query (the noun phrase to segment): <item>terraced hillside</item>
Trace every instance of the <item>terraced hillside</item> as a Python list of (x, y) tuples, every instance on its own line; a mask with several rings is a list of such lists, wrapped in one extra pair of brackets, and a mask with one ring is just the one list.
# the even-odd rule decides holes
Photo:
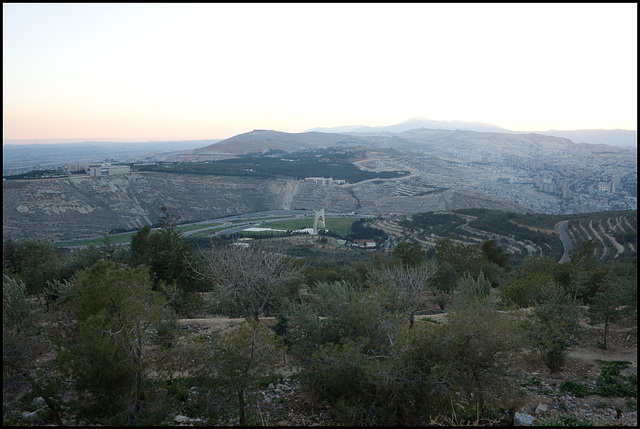
[(569, 221), (567, 231), (573, 245), (576, 249), (584, 242), (591, 241), (595, 242), (595, 256), (602, 261), (627, 259), (637, 255), (637, 210), (635, 211), (613, 212), (595, 213), (578, 217)]
[[(443, 238), (450, 238), (463, 244), (480, 243), (492, 239), (516, 259), (532, 254), (546, 255), (560, 261), (565, 251), (571, 254), (584, 243), (591, 240), (595, 245), (595, 256), (602, 261), (637, 259), (637, 210), (595, 213), (564, 216), (560, 215), (526, 214), (483, 209), (460, 209), (455, 211), (429, 212), (406, 215), (398, 215), (376, 220), (372, 226), (382, 229), (398, 241), (413, 241), (421, 244), (427, 248), (434, 247), (437, 241)], [(565, 248), (559, 236), (557, 225), (563, 220), (567, 220), (567, 231), (570, 241)]]

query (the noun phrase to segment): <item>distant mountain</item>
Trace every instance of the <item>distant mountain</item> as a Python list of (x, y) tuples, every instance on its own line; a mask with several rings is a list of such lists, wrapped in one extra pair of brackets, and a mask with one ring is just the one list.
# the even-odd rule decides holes
[(202, 154), (239, 155), (250, 153), (264, 153), (270, 151), (276, 151), (293, 152), (297, 151), (321, 149), (334, 146), (341, 146), (348, 142), (360, 145), (367, 144), (368, 138), (351, 136), (342, 134), (314, 132), (294, 133), (289, 133), (270, 130), (255, 130), (250, 132), (241, 134), (208, 146), (193, 150), (193, 154), (197, 155)]
[(497, 126), (478, 122), (452, 121), (444, 121), (432, 120), (420, 117), (415, 117), (398, 124), (387, 126), (377, 126), (373, 127), (367, 126), (346, 126), (331, 128), (315, 128), (308, 131), (313, 131), (329, 133), (397, 133), (414, 129), (421, 128), (452, 130), (468, 130), (482, 132), (513, 132)]
[(494, 125), (478, 122), (456, 121), (439, 121), (416, 117), (395, 125), (370, 127), (357, 125), (328, 128), (314, 128), (308, 131), (328, 133), (340, 133), (360, 135), (391, 135), (415, 129), (424, 128), (438, 130), (466, 130), (480, 132), (491, 132), (517, 134), (537, 134), (560, 137), (568, 139), (575, 143), (604, 144), (622, 147), (637, 147), (637, 132), (633, 130), (563, 130), (533, 131), (519, 132), (506, 129)]
[(567, 138), (576, 143), (604, 144), (623, 147), (637, 147), (637, 132), (630, 130), (569, 130), (565, 131), (559, 130), (551, 130), (547, 131), (536, 132), (538, 134), (550, 135)]
[(524, 134), (489, 132), (481, 132), (466, 130), (451, 130), (418, 128), (396, 133), (377, 133), (365, 134), (312, 132), (290, 133), (268, 130), (256, 130), (236, 136), (208, 146), (191, 151), (192, 156), (199, 156), (201, 160), (209, 158), (233, 157), (250, 153), (264, 154), (272, 151), (292, 152), (333, 148), (346, 148), (367, 147), (439, 155), (452, 154), (461, 150), (484, 151), (496, 150), (514, 154), (518, 154), (531, 145), (541, 147), (561, 149), (572, 144), (569, 139), (532, 133)]

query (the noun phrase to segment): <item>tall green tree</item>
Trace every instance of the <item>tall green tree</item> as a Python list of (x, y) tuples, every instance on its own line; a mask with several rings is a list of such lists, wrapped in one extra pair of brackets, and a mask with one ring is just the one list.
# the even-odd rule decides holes
[(523, 335), (517, 316), (499, 312), (478, 300), (472, 300), (462, 309), (456, 309), (450, 312), (446, 323), (438, 326), (437, 335), (441, 364), (451, 387), (451, 393), (459, 391), (463, 395), (456, 400), (463, 409), (477, 410), (471, 422), (477, 425), (489, 413), (489, 409), (496, 411), (512, 413), (522, 405), (514, 402), (517, 385), (513, 382), (516, 374), (510, 373), (513, 357), (521, 351)]
[(502, 247), (497, 245), (494, 240), (488, 240), (483, 243), (481, 247), (482, 253), (488, 261), (492, 262), (502, 268), (507, 268), (509, 265), (509, 254), (502, 251)]
[(3, 243), (3, 269), (4, 273), (23, 281), (30, 295), (36, 295), (42, 293), (48, 281), (52, 281), (59, 278), (60, 270), (60, 261), (51, 244), (45, 241), (31, 240), (26, 240), (18, 241), (8, 240)]
[(426, 262), (427, 258), (426, 253), (419, 244), (415, 243), (408, 242), (404, 242), (397, 245), (392, 255), (399, 260), (403, 266), (415, 266), (420, 265)]
[(435, 247), (435, 258), (439, 265), (441, 265), (446, 262), (452, 266), (458, 274), (458, 280), (465, 272), (476, 278), (486, 261), (482, 253), (481, 248), (477, 245), (466, 245), (456, 242), (449, 238), (445, 238), (437, 241)]
[(603, 332), (603, 348), (607, 350), (607, 341), (611, 323), (618, 321), (626, 314), (630, 314), (633, 308), (629, 301), (632, 289), (636, 289), (636, 283), (629, 276), (623, 277), (619, 277), (611, 268), (605, 276), (595, 295), (589, 302), (587, 314), (591, 324), (603, 323), (604, 327)]
[(73, 290), (72, 307), (76, 322), (75, 327), (65, 335), (65, 339), (58, 351), (58, 357), (63, 371), (74, 379), (79, 390), (87, 389), (90, 394), (83, 398), (84, 411), (104, 422), (117, 423), (139, 421), (144, 418), (148, 399), (149, 387), (145, 374), (148, 364), (148, 357), (144, 345), (146, 335), (145, 330), (161, 318), (160, 308), (163, 300), (157, 293), (152, 291), (152, 285), (146, 267), (132, 268), (107, 261), (99, 261), (92, 267), (78, 272), (72, 280)]
[(491, 291), (491, 283), (484, 275), (482, 270), (475, 279), (469, 273), (465, 273), (458, 282), (458, 289), (461, 293), (456, 297), (456, 301), (459, 307), (465, 307), (472, 303), (479, 302), (485, 302)]
[(155, 289), (161, 291), (170, 307), (177, 313), (185, 317), (192, 317), (199, 312), (203, 301), (197, 292), (203, 290), (207, 286), (198, 281), (194, 274), (192, 267), (195, 257), (191, 246), (185, 242), (177, 226), (178, 217), (171, 215), (166, 207), (162, 206), (162, 216), (158, 222), (159, 230), (153, 231), (148, 225), (142, 228), (132, 237), (131, 246), (131, 265), (135, 267), (142, 265), (147, 266)]
[(572, 344), (579, 327), (580, 308), (569, 292), (562, 286), (552, 281), (543, 285), (539, 292), (537, 301), (529, 318), (524, 321), (525, 330), (534, 348), (538, 350), (544, 362), (553, 373), (559, 371), (565, 362), (568, 347)]
[(149, 267), (152, 280), (156, 286), (162, 281), (168, 284), (176, 283), (179, 288), (186, 290), (195, 290), (195, 284), (190, 265), (192, 258), (192, 248), (183, 240), (181, 232), (176, 228), (178, 218), (170, 214), (165, 206), (161, 206), (161, 210), (163, 214), (158, 223), (158, 230), (153, 232), (149, 226), (144, 227), (132, 237), (131, 246), (131, 256), (132, 266), (137, 266), (143, 264)]
[(433, 292), (436, 296), (436, 302), (441, 310), (444, 311), (446, 306), (451, 300), (455, 289), (456, 289), (458, 276), (453, 266), (449, 262), (445, 262), (439, 265), (433, 281)]

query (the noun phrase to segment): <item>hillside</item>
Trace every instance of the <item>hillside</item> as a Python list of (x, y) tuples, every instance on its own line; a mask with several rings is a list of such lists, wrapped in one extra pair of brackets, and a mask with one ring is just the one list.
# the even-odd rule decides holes
[(448, 210), (473, 207), (500, 208), (516, 211), (524, 211), (521, 207), (492, 196), (468, 189), (447, 188), (420, 195), (420, 191), (429, 189), (406, 181), (412, 178), (371, 180), (347, 186), (324, 186), (300, 180), (267, 180), (186, 174), (150, 173), (131, 173), (126, 175), (94, 178), (83, 176), (37, 180), (3, 181), (3, 237), (17, 239), (29, 238), (55, 241), (104, 235), (113, 230), (136, 230), (146, 225), (153, 225), (161, 215), (160, 208), (163, 204), (183, 222), (191, 222), (238, 214), (286, 208), (308, 210), (324, 209), (328, 212), (382, 215), (394, 212), (419, 212), (425, 210)]
[[(467, 244), (475, 243), (480, 244), (487, 240), (493, 240), (509, 253), (513, 264), (525, 255), (534, 254), (549, 256), (557, 261), (568, 261), (571, 255), (583, 244), (590, 241), (594, 244), (594, 257), (601, 262), (622, 261), (633, 261), (637, 259), (637, 210), (632, 211), (592, 213), (573, 215), (552, 215), (525, 213), (510, 213), (502, 211), (479, 209), (461, 209), (450, 212), (429, 212), (390, 217), (374, 221), (373, 226), (380, 229), (393, 236), (397, 242), (412, 241), (427, 247), (434, 247), (439, 239), (447, 238)], [(560, 226), (566, 222), (566, 233)], [(567, 240), (560, 240), (564, 234)]]
[[(158, 220), (160, 206), (164, 204), (185, 222), (274, 209), (325, 210), (329, 212), (381, 216), (397, 213), (407, 214), (468, 208), (486, 208), (506, 211), (572, 215), (582, 213), (628, 210), (637, 210), (637, 155), (635, 151), (606, 145), (576, 144), (564, 138), (543, 135), (419, 128), (391, 135), (355, 135), (315, 132), (297, 133), (257, 130), (189, 151), (167, 153), (130, 163), (132, 173), (122, 176), (92, 178), (83, 174), (44, 180), (18, 180), (9, 176), (3, 183), (3, 234), (8, 237), (59, 240), (108, 234), (111, 230), (135, 230)], [(345, 184), (326, 186), (303, 181), (310, 176), (347, 180)]]
[(472, 150), (485, 150), (507, 151), (519, 154), (523, 153), (532, 146), (548, 147), (558, 151), (573, 142), (568, 139), (538, 134), (515, 134), (492, 132), (481, 132), (468, 130), (430, 129), (424, 128), (411, 128), (393, 135), (388, 134), (378, 135), (354, 135), (350, 133), (326, 133), (318, 132), (290, 133), (268, 130), (255, 130), (192, 151), (192, 155), (203, 155), (217, 156), (242, 155), (250, 153), (285, 152), (293, 152), (318, 149), (366, 146), (378, 148), (429, 153), (441, 152), (446, 148), (451, 151)]

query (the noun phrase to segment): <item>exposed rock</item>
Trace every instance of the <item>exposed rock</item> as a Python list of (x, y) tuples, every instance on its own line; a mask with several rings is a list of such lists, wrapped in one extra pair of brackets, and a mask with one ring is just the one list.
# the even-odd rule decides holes
[(174, 418), (174, 422), (177, 424), (186, 424), (190, 422), (190, 418), (186, 416), (182, 415), (178, 415)]
[(196, 423), (202, 422), (202, 419), (198, 418), (192, 418), (182, 415), (177, 415), (174, 419), (174, 423), (177, 425), (192, 425)]
[(543, 404), (539, 404), (536, 408), (535, 410), (535, 414), (538, 415), (543, 414), (547, 412), (549, 408), (547, 405)]
[[(522, 211), (522, 207), (493, 196), (469, 189), (444, 189), (434, 193), (424, 192), (434, 187), (424, 182), (431, 180), (430, 176), (414, 176), (402, 179), (365, 181), (351, 185), (325, 186), (298, 180), (264, 180), (197, 175), (152, 173), (131, 173), (126, 175), (99, 177), (82, 176), (41, 180), (15, 180), (3, 182), (3, 236), (15, 239), (40, 239), (54, 241), (107, 235), (113, 230), (135, 231), (147, 225), (153, 225), (162, 215), (161, 206), (165, 205), (171, 214), (179, 217), (182, 222), (192, 222), (240, 214), (286, 208), (308, 210), (322, 208), (329, 212), (381, 215), (399, 211), (407, 213), (475, 207)], [(400, 185), (404, 191), (395, 192)]]
[(519, 412), (515, 412), (514, 417), (514, 426), (533, 426), (533, 423), (535, 419), (535, 417), (527, 413), (518, 411)]

